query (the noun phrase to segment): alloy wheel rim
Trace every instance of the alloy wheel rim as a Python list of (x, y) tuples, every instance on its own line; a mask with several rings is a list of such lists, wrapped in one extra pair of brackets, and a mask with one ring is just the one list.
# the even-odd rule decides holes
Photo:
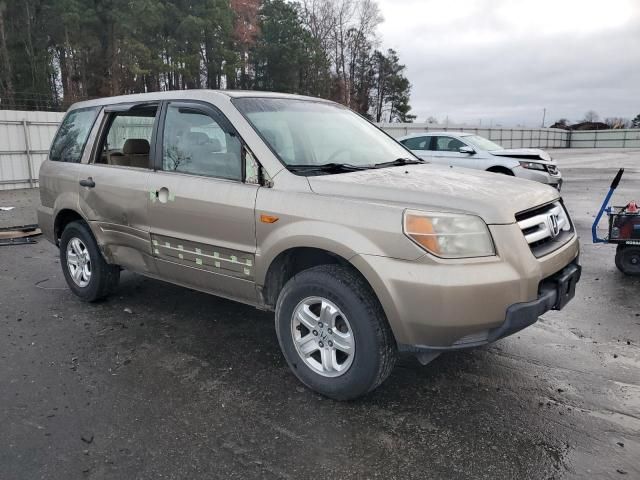
[(307, 366), (315, 372), (326, 377), (337, 377), (346, 373), (352, 364), (355, 354), (355, 338), (348, 319), (340, 309), (328, 299), (320, 297), (308, 297), (301, 301), (292, 312), (291, 330), (294, 346), (299, 356)]
[(90, 282), (91, 278), (91, 259), (86, 245), (79, 238), (75, 237), (68, 242), (66, 252), (67, 268), (74, 283), (82, 288), (86, 287)]

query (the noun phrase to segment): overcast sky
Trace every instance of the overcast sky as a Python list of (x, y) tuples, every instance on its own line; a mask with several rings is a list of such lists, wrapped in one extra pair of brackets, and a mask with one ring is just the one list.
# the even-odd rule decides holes
[(640, 0), (378, 0), (385, 21), (379, 28), (381, 47), (397, 49), (412, 84), (411, 106), (421, 122), (431, 115), (442, 121), (447, 115), (450, 122), (513, 125), (540, 126), (544, 108), (548, 108), (546, 126), (563, 116), (573, 121), (581, 120), (587, 110), (595, 110), (602, 118), (616, 116), (632, 118), (640, 112)]

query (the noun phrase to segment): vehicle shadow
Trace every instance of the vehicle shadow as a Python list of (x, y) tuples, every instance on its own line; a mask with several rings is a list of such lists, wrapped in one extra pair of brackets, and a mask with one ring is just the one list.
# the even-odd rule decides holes
[[(315, 478), (322, 475), (344, 478), (403, 478), (482, 477), (492, 471), (492, 478), (538, 478), (552, 476), (563, 470), (566, 447), (548, 421), (540, 415), (541, 381), (493, 352), (499, 346), (443, 355), (424, 367), (411, 358), (402, 358), (388, 380), (379, 389), (356, 401), (334, 402), (303, 387), (289, 370), (279, 350), (272, 313), (131, 274), (124, 274), (118, 291), (109, 301), (95, 306), (96, 330), (84, 353), (94, 365), (104, 364), (116, 355), (129, 360), (114, 377), (99, 375), (91, 381), (104, 382), (101, 400), (121, 426), (140, 414), (150, 422), (162, 419), (162, 429), (153, 433), (152, 441), (168, 448), (182, 435), (206, 445), (210, 456), (194, 452), (196, 463), (215, 461), (230, 467), (241, 465), (247, 475), (252, 471), (281, 478)], [(126, 427), (116, 434), (135, 438), (138, 434)], [(125, 409), (120, 408), (123, 390), (127, 392)]]

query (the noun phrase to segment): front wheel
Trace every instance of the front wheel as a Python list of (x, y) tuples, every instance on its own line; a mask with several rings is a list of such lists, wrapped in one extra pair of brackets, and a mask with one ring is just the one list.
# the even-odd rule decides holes
[(71, 290), (80, 298), (85, 301), (91, 302), (99, 300), (107, 296), (118, 285), (120, 270), (118, 266), (108, 264), (101, 255), (99, 248), (87, 224), (81, 221), (76, 221), (68, 224), (63, 231), (60, 240), (60, 261), (66, 281)]
[(294, 374), (308, 387), (328, 397), (338, 400), (349, 400), (363, 395), (379, 386), (390, 374), (397, 356), (396, 344), (383, 311), (371, 288), (351, 269), (338, 265), (322, 265), (301, 272), (288, 281), (279, 295), (276, 307), (276, 331), (283, 354)]
[(487, 170), (488, 172), (506, 175), (507, 176), (515, 176), (513, 172), (513, 171), (510, 170), (506, 168), (502, 168), (499, 167), (495, 168), (491, 168)]
[(617, 247), (615, 261), (617, 268), (626, 275), (635, 276), (640, 276), (640, 246), (619, 244)]

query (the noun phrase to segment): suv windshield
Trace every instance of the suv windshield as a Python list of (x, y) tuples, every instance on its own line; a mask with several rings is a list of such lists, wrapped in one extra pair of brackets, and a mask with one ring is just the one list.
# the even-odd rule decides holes
[[(296, 167), (296, 173), (308, 171), (299, 167), (330, 165), (334, 168), (327, 169), (327, 173), (337, 173), (402, 159), (410, 161), (419, 161), (405, 148), (363, 118), (344, 107), (333, 104), (308, 100), (269, 98), (239, 98), (232, 101), (287, 167)], [(341, 170), (335, 168), (335, 164), (346, 164), (349, 168)]]
[(489, 151), (502, 150), (503, 148), (502, 146), (483, 137), (476, 135), (469, 135), (462, 138), (466, 141), (474, 146), (479, 149)]

